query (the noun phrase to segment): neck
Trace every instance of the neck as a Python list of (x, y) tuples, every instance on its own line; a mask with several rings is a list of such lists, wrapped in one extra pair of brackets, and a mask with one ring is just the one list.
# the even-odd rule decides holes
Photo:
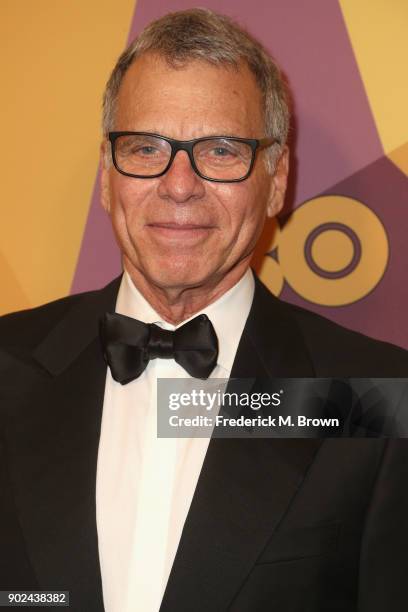
[(249, 258), (242, 261), (221, 278), (192, 287), (161, 287), (154, 284), (148, 279), (125, 258), (124, 267), (128, 273), (134, 285), (161, 318), (173, 325), (177, 325), (205, 308), (217, 300), (231, 288), (238, 283), (249, 267)]

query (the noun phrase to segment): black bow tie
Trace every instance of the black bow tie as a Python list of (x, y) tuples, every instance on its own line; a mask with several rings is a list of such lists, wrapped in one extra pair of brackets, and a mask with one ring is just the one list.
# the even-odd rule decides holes
[(110, 367), (113, 378), (122, 384), (126, 384), (140, 376), (147, 366), (150, 359), (158, 358), (172, 358), (188, 372), (193, 377), (203, 379), (208, 378), (217, 363), (218, 351), (218, 341), (215, 331), (211, 322), (205, 314), (199, 315), (174, 331), (163, 329), (154, 324), (146, 324), (136, 319), (115, 313), (106, 313), (101, 321), (100, 331), (105, 360)]

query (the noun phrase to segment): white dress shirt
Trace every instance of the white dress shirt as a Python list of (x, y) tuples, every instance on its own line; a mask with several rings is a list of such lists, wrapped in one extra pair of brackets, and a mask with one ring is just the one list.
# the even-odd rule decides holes
[[(157, 378), (189, 378), (187, 372), (172, 359), (153, 359), (140, 377), (124, 386), (114, 381), (108, 368), (107, 372), (98, 458), (96, 493), (97, 526), (105, 612), (158, 612), (209, 443), (209, 438), (157, 438), (157, 413), (156, 392)], [(216, 301), (200, 312), (207, 314), (215, 329), (219, 343), (218, 363), (210, 378), (229, 378), (240, 338), (252, 303), (254, 292), (254, 278), (249, 269), (238, 283)], [(116, 312), (172, 330), (177, 327), (163, 321), (132, 283), (126, 271), (123, 276), (116, 304)]]

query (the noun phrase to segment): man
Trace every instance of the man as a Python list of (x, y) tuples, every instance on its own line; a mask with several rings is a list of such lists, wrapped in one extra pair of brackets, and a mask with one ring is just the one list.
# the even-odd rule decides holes
[[(109, 214), (123, 257), (124, 274), (102, 290), (67, 298), (33, 310), (7, 316), (1, 321), (2, 351), (2, 517), (0, 523), (2, 558), (0, 582), (3, 589), (69, 590), (72, 610), (117, 612), (248, 611), (380, 611), (405, 609), (404, 581), (407, 558), (407, 448), (403, 441), (286, 439), (159, 439), (156, 435), (156, 383), (158, 378), (378, 377), (407, 376), (407, 352), (350, 332), (307, 311), (279, 302), (251, 275), (249, 262), (266, 217), (276, 216), (282, 207), (288, 170), (286, 91), (278, 69), (261, 45), (228, 19), (199, 8), (169, 15), (151, 24), (119, 59), (105, 91), (102, 190), (102, 204)], [(98, 329), (102, 319), (102, 346)]]

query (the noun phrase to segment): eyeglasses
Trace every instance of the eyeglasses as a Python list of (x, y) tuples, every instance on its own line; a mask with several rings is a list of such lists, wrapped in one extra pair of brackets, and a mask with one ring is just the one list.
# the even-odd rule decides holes
[(253, 139), (248, 139), (225, 136), (211, 136), (185, 141), (181, 141), (150, 133), (121, 131), (122, 132), (109, 132), (108, 136), (110, 141), (114, 166), (121, 174), (136, 178), (155, 178), (163, 175), (170, 167), (178, 151), (186, 151), (195, 172), (202, 178), (210, 181), (221, 182), (238, 182), (247, 179), (252, 170), (257, 150), (268, 147), (279, 142), (273, 138)]

